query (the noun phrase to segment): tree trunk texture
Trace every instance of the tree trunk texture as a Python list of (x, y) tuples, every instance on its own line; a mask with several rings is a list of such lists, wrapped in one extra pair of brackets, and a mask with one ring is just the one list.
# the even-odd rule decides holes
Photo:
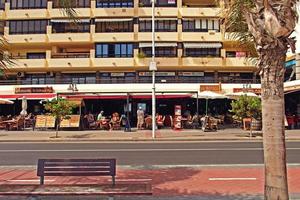
[(262, 84), (262, 98), (263, 132), (264, 159), (265, 167), (265, 200), (289, 200), (288, 189), (287, 176), (286, 159), (285, 138), (284, 115), (285, 117), (284, 96), (284, 87), (283, 87), (285, 67), (284, 68), (286, 48), (281, 48), (277, 46), (277, 48), (263, 50), (260, 55), (263, 61), (264, 66), (262, 66), (261, 76)]

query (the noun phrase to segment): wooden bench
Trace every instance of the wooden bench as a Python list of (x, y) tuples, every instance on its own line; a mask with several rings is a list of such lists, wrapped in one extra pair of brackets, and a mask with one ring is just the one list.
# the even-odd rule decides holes
[(116, 166), (116, 159), (39, 159), (38, 162), (37, 176), (41, 177), (40, 178), (40, 185), (44, 185), (44, 178), (47, 176), (112, 176), (112, 185), (115, 186)]

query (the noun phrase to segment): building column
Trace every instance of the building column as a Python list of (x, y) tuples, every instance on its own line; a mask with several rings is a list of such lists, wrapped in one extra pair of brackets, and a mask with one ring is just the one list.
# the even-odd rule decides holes
[(296, 80), (300, 80), (300, 53), (296, 54), (296, 59), (295, 57), (296, 61), (295, 71), (296, 75)]
[(219, 80), (218, 71), (214, 71), (214, 78), (215, 82), (221, 82)]

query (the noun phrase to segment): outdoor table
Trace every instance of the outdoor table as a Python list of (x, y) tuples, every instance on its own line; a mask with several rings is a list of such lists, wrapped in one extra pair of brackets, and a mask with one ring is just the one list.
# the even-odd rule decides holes
[(10, 120), (2, 121), (1, 124), (4, 124), (6, 128), (6, 130), (8, 130), (9, 131), (11, 127), (11, 125), (17, 122), (17, 120), (14, 119)]

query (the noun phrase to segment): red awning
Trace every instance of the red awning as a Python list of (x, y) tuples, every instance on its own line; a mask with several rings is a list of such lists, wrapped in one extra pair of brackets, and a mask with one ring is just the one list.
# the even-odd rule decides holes
[(43, 99), (47, 99), (52, 98), (56, 96), (56, 94), (50, 93), (44, 93), (40, 94), (36, 93), (38, 94), (14, 94), (4, 95), (0, 95), (0, 98), (9, 99), (22, 99), (24, 97), (27, 99), (34, 99), (38, 100)]

